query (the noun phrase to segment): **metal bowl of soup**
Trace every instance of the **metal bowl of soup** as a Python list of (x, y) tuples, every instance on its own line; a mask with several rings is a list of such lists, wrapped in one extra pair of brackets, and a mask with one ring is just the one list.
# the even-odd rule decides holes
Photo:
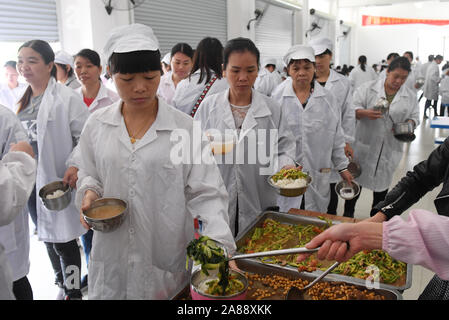
[(111, 232), (115, 230), (122, 224), (126, 217), (128, 213), (128, 205), (126, 201), (120, 199), (114, 198), (102, 198), (94, 201), (91, 205), (89, 209), (83, 211), (83, 217), (86, 222), (93, 230), (103, 232)]

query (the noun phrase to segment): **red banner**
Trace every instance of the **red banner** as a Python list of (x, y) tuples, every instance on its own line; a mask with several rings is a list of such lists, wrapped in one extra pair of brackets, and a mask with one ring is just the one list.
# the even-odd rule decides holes
[(449, 25), (449, 20), (422, 19), (401, 18), (389, 17), (376, 16), (362, 15), (362, 26), (381, 25), (386, 25), (409, 24), (424, 24), (441, 26), (444, 25)]

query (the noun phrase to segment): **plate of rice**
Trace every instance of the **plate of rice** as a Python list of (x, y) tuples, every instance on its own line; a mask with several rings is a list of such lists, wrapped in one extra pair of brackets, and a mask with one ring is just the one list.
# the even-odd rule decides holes
[(273, 188), (277, 190), (280, 195), (288, 197), (294, 197), (299, 196), (305, 193), (309, 184), (313, 181), (309, 175), (298, 168), (292, 168), (290, 169), (282, 169), (274, 175), (268, 177), (268, 182)]

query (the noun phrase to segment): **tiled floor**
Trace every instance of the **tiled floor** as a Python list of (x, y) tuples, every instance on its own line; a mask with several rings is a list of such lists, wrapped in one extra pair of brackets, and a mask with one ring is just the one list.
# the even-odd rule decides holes
[[(35, 299), (55, 299), (59, 289), (53, 284), (54, 280), (53, 272), (51, 266), (46, 250), (45, 245), (37, 240), (36, 236), (32, 236), (30, 253), (31, 269), (29, 275), (29, 279), (33, 289)], [(409, 170), (411, 170), (415, 164), (427, 158), (428, 154), (435, 148), (434, 138), (440, 136), (448, 136), (449, 130), (433, 129), (429, 128), (429, 121), (425, 121), (417, 128), (416, 132), (417, 138), (411, 143), (405, 146), (405, 153), (399, 167), (395, 173), (393, 181), (393, 185)], [(404, 299), (413, 300), (417, 299), (419, 295), (433, 275), (431, 271), (419, 266), (413, 266), (412, 287), (404, 292)], [(372, 197), (372, 192), (363, 189), (360, 199), (357, 204), (356, 209), (356, 218), (368, 218), (369, 214)], [(441, 188), (438, 188), (427, 195), (411, 208), (420, 208), (435, 211), (433, 200)], [(86, 268), (84, 256), (81, 250), (81, 254), (83, 261), (82, 274), (86, 273)], [(343, 209), (343, 204), (341, 200), (339, 203), (339, 213), (341, 216)], [(421, 109), (422, 109), (424, 101), (421, 101)], [(32, 224), (30, 221), (30, 229), (32, 229)]]

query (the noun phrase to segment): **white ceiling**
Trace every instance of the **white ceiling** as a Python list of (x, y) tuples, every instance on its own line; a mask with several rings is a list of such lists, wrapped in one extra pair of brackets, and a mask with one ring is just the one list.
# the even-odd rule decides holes
[[(438, 0), (422, 0), (418, 1), (408, 0), (339, 0), (338, 5), (340, 8), (351, 7), (355, 7), (376, 6), (386, 6), (395, 4), (406, 3), (427, 2), (431, 1), (436, 2), (438, 2)], [(439, 2), (449, 2), (449, 0), (439, 0)]]

